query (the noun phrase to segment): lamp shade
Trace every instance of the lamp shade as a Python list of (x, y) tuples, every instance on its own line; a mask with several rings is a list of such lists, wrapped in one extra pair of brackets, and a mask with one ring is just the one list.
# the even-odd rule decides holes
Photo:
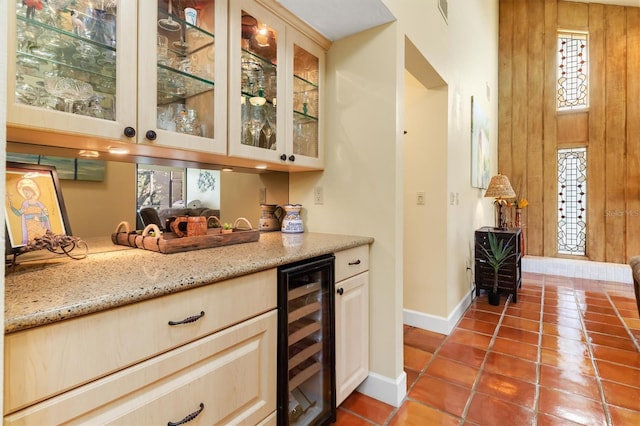
[(506, 175), (499, 174), (492, 177), (489, 184), (486, 192), (484, 197), (489, 197), (501, 199), (506, 199), (515, 198), (516, 195)]

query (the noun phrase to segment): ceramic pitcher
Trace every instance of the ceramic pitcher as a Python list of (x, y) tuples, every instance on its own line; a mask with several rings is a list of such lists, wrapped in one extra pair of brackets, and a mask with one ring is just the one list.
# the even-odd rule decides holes
[(276, 231), (280, 229), (281, 225), (282, 218), (284, 214), (284, 211), (281, 206), (274, 204), (260, 204), (261, 212), (261, 216), (259, 219), (259, 230), (266, 232), (272, 231)]
[(301, 204), (287, 204), (282, 206), (285, 212), (282, 222), (281, 231), (285, 233), (300, 233), (304, 232), (303, 224), (302, 220), (300, 216)]

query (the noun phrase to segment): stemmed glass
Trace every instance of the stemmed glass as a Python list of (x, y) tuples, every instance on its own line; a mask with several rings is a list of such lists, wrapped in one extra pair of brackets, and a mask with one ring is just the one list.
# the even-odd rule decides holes
[(163, 29), (167, 31), (173, 32), (178, 31), (182, 28), (181, 24), (177, 22), (172, 19), (172, 1), (170, 0), (168, 2), (168, 14), (167, 18), (163, 18), (158, 21), (158, 26)]
[(73, 104), (77, 101), (86, 101), (94, 95), (93, 87), (89, 83), (71, 78), (59, 76), (50, 76), (45, 79), (45, 90), (52, 95), (62, 98), (65, 103), (65, 112), (73, 112)]

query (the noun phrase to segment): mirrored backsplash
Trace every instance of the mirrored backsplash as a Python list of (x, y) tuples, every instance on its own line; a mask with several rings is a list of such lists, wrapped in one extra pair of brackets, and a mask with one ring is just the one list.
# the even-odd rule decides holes
[[(40, 164), (60, 166), (59, 178), (72, 235), (82, 238), (109, 237), (121, 221), (127, 221), (133, 230), (141, 226), (138, 213), (140, 206), (147, 205), (157, 208), (173, 206), (192, 206), (199, 205), (220, 210), (220, 221), (233, 223), (239, 217), (247, 218), (256, 229), (260, 215), (260, 203), (283, 204), (288, 203), (288, 172), (222, 171), (222, 166), (199, 164), (155, 165), (153, 159), (147, 159), (139, 168), (135, 162), (103, 161), (93, 163), (68, 157), (45, 157)], [(89, 180), (77, 179), (71, 171), (81, 162), (81, 168), (90, 168), (94, 176), (99, 175), (100, 179)], [(14, 156), (10, 152), (6, 155), (13, 161), (20, 161), (22, 154)], [(145, 188), (141, 175), (155, 182)], [(34, 163), (34, 159), (24, 156), (24, 162)], [(94, 170), (97, 163), (99, 171)]]

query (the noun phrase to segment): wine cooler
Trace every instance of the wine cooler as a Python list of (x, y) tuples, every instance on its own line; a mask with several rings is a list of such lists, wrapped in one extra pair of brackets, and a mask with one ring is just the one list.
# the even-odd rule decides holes
[(280, 267), (278, 271), (278, 298), (279, 321), (278, 344), (278, 425), (324, 425), (335, 421), (336, 405), (335, 390), (334, 307), (333, 292), (335, 259), (333, 255), (328, 255)]

